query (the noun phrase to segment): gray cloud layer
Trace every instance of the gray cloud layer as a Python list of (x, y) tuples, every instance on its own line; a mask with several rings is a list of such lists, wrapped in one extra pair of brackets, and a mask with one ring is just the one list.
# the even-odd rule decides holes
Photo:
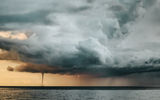
[[(127, 74), (136, 73), (156, 71), (160, 71), (160, 54), (159, 52), (160, 48), (160, 44), (159, 37), (160, 39), (159, 18), (160, 2), (157, 0), (77, 0), (79, 1), (71, 0), (67, 1), (63, 0), (53, 0), (43, 1), (37, 0), (33, 1), (29, 0), (23, 0), (23, 2), (19, 0), (15, 0), (15, 4), (16, 3), (20, 5), (16, 6), (9, 5), (13, 2), (9, 0), (1, 1), (0, 8), (1, 8), (0, 13), (0, 29), (5, 30), (10, 29), (32, 31), (34, 34), (30, 36), (27, 40), (22, 41), (20, 40), (10, 40), (2, 38), (0, 40), (0, 48), (8, 50), (14, 50), (20, 54), (23, 61), (36, 63), (41, 64), (45, 64), (49, 66), (53, 66), (59, 69), (58, 72), (52, 72), (55, 73), (68, 73), (72, 74), (79, 73), (84, 73), (95, 74), (103, 76), (123, 75)], [(5, 9), (4, 5), (8, 5), (7, 9)]]

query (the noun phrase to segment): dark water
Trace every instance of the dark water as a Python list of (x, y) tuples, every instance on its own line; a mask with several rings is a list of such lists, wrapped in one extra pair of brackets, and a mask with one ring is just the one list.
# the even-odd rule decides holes
[(39, 90), (33, 89), (23, 89), (5, 88), (0, 88), (0, 100), (160, 100), (160, 90), (47, 90), (43, 90), (37, 89)]

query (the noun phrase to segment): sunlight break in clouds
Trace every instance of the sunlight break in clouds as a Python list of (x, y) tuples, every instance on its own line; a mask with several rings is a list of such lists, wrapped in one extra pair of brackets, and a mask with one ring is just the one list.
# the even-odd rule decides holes
[(25, 33), (14, 32), (10, 31), (0, 31), (0, 37), (5, 38), (14, 39), (23, 40), (27, 39), (27, 37)]

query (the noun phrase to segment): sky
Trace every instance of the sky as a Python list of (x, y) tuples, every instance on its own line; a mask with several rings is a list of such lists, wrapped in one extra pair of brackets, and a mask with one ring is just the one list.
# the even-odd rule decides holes
[[(6, 69), (1, 76), (1, 85), (5, 84), (14, 85), (4, 80), (5, 78), (10, 79), (10, 73), (13, 73), (15, 81), (18, 80), (19, 75), (23, 74), (20, 79), (23, 82), (18, 84), (16, 81), (15, 85), (37, 85), (41, 83), (31, 83), (35, 79), (41, 81), (41, 73), (46, 73), (46, 77), (48, 81), (46, 79), (46, 85), (57, 85), (55, 84), (64, 85), (158, 85), (160, 82), (158, 78), (160, 69), (160, 52), (159, 54), (160, 46), (160, 18), (160, 1), (158, 0), (66, 0), (49, 0), (45, 1), (35, 0), (0, 0), (0, 55), (2, 70)], [(89, 80), (93, 80), (89, 82), (85, 80)], [(152, 80), (151, 82), (147, 80)], [(56, 78), (57, 82), (55, 83)], [(68, 82), (61, 82), (66, 81)]]

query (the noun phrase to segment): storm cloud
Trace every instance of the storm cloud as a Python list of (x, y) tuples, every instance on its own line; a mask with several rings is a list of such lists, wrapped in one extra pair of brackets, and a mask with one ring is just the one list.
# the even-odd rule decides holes
[[(13, 50), (19, 54), (22, 61), (46, 65), (52, 68), (58, 69), (50, 72), (53, 73), (68, 74), (78, 74), (82, 73), (104, 76), (115, 76), (136, 73), (149, 72), (153, 72), (160, 71), (160, 52), (159, 54), (160, 46), (160, 28), (159, 30), (160, 22), (160, 14), (159, 12), (160, 8), (160, 4), (159, 0), (76, 0), (71, 0), (67, 1), (63, 0), (53, 0), (43, 1), (37, 0), (33, 1), (29, 0), (15, 0), (14, 3), (20, 4), (16, 6), (11, 5), (13, 1), (8, 0), (2, 1), (0, 7), (0, 27), (1, 31), (10, 30), (24, 31), (28, 38), (29, 39), (23, 40), (3, 38), (4, 37), (0, 38), (0, 48), (7, 50)], [(5, 5), (9, 6), (5, 10)], [(26, 70), (27, 71), (33, 72), (31, 70)]]

